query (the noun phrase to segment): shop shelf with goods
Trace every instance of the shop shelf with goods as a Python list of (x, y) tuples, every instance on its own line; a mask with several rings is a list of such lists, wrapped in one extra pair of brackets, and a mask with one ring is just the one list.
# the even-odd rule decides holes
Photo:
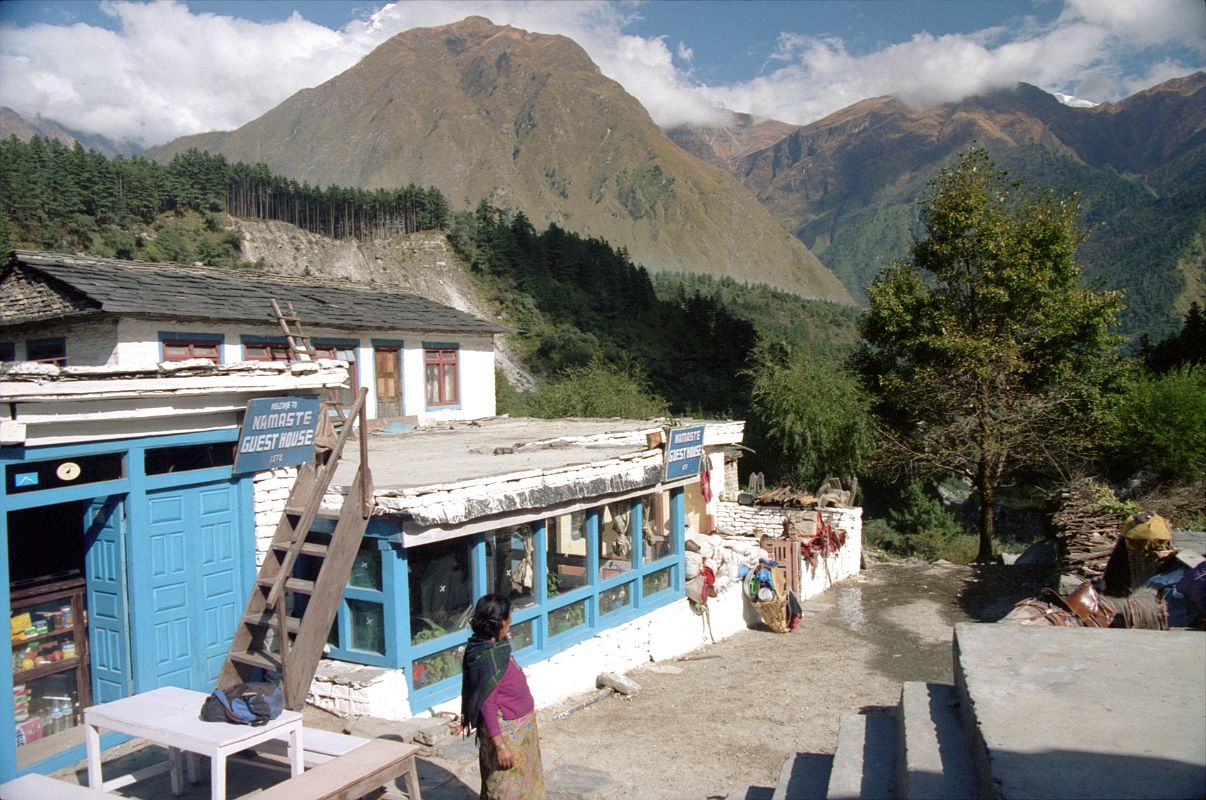
[(81, 577), (13, 590), (11, 597), (10, 635), (13, 666), (15, 738), (19, 749), (68, 731), (79, 724), (81, 710), (90, 704), (90, 684), (85, 602), (85, 582)]

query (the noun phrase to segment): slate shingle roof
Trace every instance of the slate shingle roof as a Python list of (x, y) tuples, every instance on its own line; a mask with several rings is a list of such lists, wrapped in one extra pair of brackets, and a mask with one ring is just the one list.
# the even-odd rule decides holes
[(507, 331), (501, 326), (419, 296), (380, 287), (334, 279), (328, 282), (247, 271), (77, 256), (16, 249), (8, 273), (0, 281), (0, 305), (9, 309), (10, 291), (14, 301), (28, 296), (30, 283), (41, 277), (46, 286), (60, 292), (71, 308), (43, 302), (37, 307), (25, 305), (35, 316), (16, 319), (0, 314), (0, 324), (55, 318), (69, 314), (104, 312), (118, 314), (204, 320), (275, 322), (270, 301), (273, 297), (283, 306), (290, 301), (305, 326), (360, 330), (368, 329), (493, 334)]

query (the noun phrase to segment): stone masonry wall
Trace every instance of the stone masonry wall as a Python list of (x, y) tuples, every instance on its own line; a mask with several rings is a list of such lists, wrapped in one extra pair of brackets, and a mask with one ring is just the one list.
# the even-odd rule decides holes
[(297, 467), (287, 467), (274, 469), (258, 473), (253, 477), (255, 532), (255, 548), (257, 569), (262, 565), (264, 557), (275, 533), (297, 475)]

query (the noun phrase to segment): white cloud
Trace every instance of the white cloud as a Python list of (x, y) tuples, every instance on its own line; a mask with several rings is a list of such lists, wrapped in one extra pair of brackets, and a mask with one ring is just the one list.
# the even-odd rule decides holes
[[(1052, 92), (1061, 91), (1095, 101), (1114, 101), (1164, 80), (1201, 69), (1206, 61), (1206, 7), (1198, 0), (1070, 0), (1056, 21), (1045, 26), (1026, 16), (1015, 23), (966, 34), (935, 36), (923, 32), (869, 54), (851, 54), (840, 38), (783, 33), (769, 63), (782, 65), (751, 81), (699, 89), (706, 98), (725, 107), (799, 124), (807, 123), (869, 96), (894, 95), (919, 107), (953, 100), (1026, 81)], [(1189, 56), (1187, 61), (1156, 55), (1160, 49), (1177, 48)]]
[(40, 115), (79, 130), (152, 145), (183, 134), (237, 127), (270, 109), (298, 90), (319, 84), (346, 69), (390, 36), (414, 27), (444, 24), (475, 14), (531, 31), (566, 35), (581, 45), (605, 74), (625, 86), (661, 125), (720, 122), (725, 108), (805, 124), (866, 97), (893, 93), (916, 105), (955, 100), (974, 93), (1023, 81), (1097, 101), (1115, 100), (1167, 78), (1188, 73), (1206, 63), (1206, 9), (1199, 0), (1067, 0), (1058, 19), (1046, 26), (1027, 16), (1001, 26), (965, 34), (938, 36), (923, 33), (867, 54), (851, 53), (841, 38), (784, 32), (762, 75), (740, 83), (708, 86), (695, 80), (691, 42), (635, 36), (627, 32), (641, 5), (634, 3), (459, 0), (392, 3), (336, 32), (299, 17), (266, 24), (192, 11), (174, 0), (147, 3), (110, 0), (103, 8), (116, 21), (116, 32), (85, 24), (0, 27), (0, 103), (28, 116)]

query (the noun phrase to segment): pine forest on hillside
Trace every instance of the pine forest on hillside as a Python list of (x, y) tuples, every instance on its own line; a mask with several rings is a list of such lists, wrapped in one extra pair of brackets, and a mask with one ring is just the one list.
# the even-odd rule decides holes
[(553, 226), (540, 233), (522, 216), (481, 204), (475, 213), (449, 213), (447, 200), (437, 189), (410, 187), (394, 191), (312, 187), (273, 175), (264, 165), (229, 164), (223, 157), (191, 151), (164, 165), (139, 157), (108, 159), (98, 153), (38, 138), (27, 141), (0, 140), (0, 197), (5, 199), (0, 224), (8, 229), (0, 246), (80, 252), (107, 257), (242, 267), (239, 233), (224, 223), (220, 214), (283, 221), (331, 238), (371, 239), (420, 230), (446, 230), (478, 279), (485, 284), (504, 322), (517, 329), (518, 342), (532, 372), (545, 378), (596, 361), (634, 365), (673, 412), (742, 414), (746, 405), (742, 370), (759, 331), (804, 347), (823, 347), (839, 358), (853, 347), (856, 311), (835, 304), (805, 300), (767, 288), (702, 277), (660, 275), (656, 282), (623, 251)]
[(313, 187), (271, 174), (263, 164), (251, 166), (193, 150), (176, 157), (165, 167), (143, 157), (109, 159), (76, 143), (72, 149), (57, 141), (35, 137), (24, 143), (12, 137), (0, 141), (0, 194), (10, 242), (42, 249), (76, 251), (127, 259), (194, 261), (229, 267), (237, 260), (237, 243), (205, 237), (192, 249), (169, 233), (167, 243), (156, 243), (154, 225), (161, 215), (189, 211), (201, 213), (227, 212), (234, 216), (287, 222), (308, 231), (333, 238), (372, 239), (447, 227), (448, 203), (438, 190), (410, 186), (392, 191)]

